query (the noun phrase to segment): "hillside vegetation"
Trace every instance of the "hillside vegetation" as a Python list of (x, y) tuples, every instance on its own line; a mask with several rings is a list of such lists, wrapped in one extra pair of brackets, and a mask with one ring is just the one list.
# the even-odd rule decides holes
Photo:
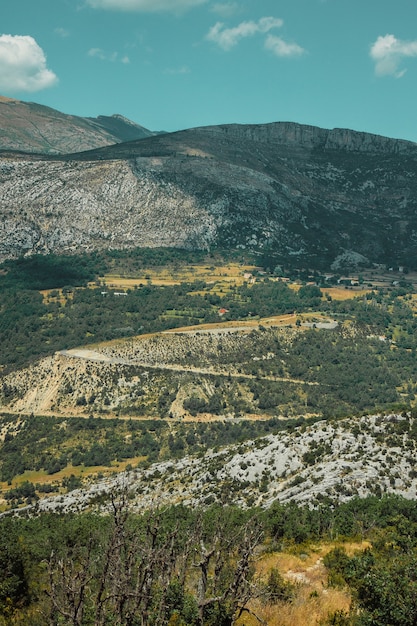
[(355, 500), (348, 504), (311, 510), (291, 505), (276, 504), (267, 511), (252, 510), (245, 512), (232, 507), (210, 507), (205, 510), (178, 507), (138, 514), (132, 513), (125, 495), (113, 496), (108, 515), (47, 515), (26, 519), (1, 518), (0, 624), (44, 626), (48, 624), (79, 626), (104, 624), (164, 626), (175, 624), (186, 626), (225, 626), (261, 623), (273, 626), (312, 626), (316, 624), (354, 626), (412, 626), (417, 618), (415, 606), (417, 522), (416, 503), (394, 498)]
[(417, 447), (416, 144), (341, 129), (327, 130), (295, 124), (228, 125), (155, 135), (117, 116), (92, 119), (69, 118), (44, 107), (0, 99), (0, 115), (9, 119), (0, 160), (0, 348), (0, 626), (365, 626), (414, 626), (417, 622)]
[[(236, 422), (228, 437), (217, 439), (212, 430), (213, 446), (240, 440), (238, 419), (253, 419), (254, 429), (245, 431), (247, 439), (265, 433), (272, 420), (332, 418), (378, 410), (412, 410), (416, 402), (415, 318), (411, 283), (385, 289), (368, 287), (360, 296), (346, 300), (332, 300), (325, 287), (290, 285), (255, 269), (244, 282), (237, 272), (235, 280), (222, 281), (222, 259), (198, 254), (153, 250), (78, 257), (34, 257), (5, 264), (0, 284), (3, 300), (1, 319), (3, 372), (0, 390), (1, 407), (5, 414), (22, 416), (13, 428), (4, 421), (2, 461), (3, 482), (37, 471), (30, 481), (41, 484), (43, 471), (52, 483), (57, 473), (60, 483), (73, 473), (78, 478), (83, 467), (87, 474), (106, 467), (120, 470), (141, 459), (156, 461), (166, 456), (167, 438), (143, 445), (134, 443), (130, 432), (117, 429), (119, 443), (110, 445), (109, 430), (115, 418), (148, 422), (141, 432), (148, 432), (155, 420), (168, 419), (174, 439), (167, 449), (174, 455), (198, 452), (199, 433), (190, 424), (214, 421)], [(116, 272), (125, 266), (125, 275), (132, 277), (164, 267), (167, 275), (177, 276), (187, 266), (192, 282), (158, 286), (146, 279), (117, 297), (116, 289), (100, 285), (99, 273)], [(73, 432), (78, 417), (111, 420), (94, 443)], [(42, 426), (29, 415), (57, 417), (57, 432), (50, 422), (48, 435), (34, 448), (30, 442), (36, 440), (36, 429)], [(189, 432), (180, 437), (176, 422), (190, 423)], [(207, 277), (210, 271), (219, 276), (213, 284)], [(206, 281), (200, 280), (199, 266), (206, 272)], [(325, 285), (325, 277), (315, 276), (316, 283)], [(243, 259), (242, 274), (247, 272), (247, 259)], [(59, 432), (59, 447), (51, 433)], [(105, 338), (113, 341), (90, 345)], [(69, 420), (61, 429), (59, 419)], [(359, 292), (345, 290), (353, 297)]]
[[(330, 287), (339, 277), (270, 267), (270, 256), (262, 257), (263, 267), (246, 255), (213, 255), (167, 249), (93, 254), (80, 257), (38, 256), (3, 263), (0, 279), (2, 357), (0, 434), (1, 530), (0, 624), (19, 626), (126, 626), (252, 626), (261, 622), (270, 626), (407, 626), (415, 623), (416, 513), (417, 378), (415, 302), (412, 285), (404, 274), (388, 283), (362, 277), (346, 278), (348, 298), (331, 298)], [(135, 283), (130, 287), (112, 286), (106, 276)]]

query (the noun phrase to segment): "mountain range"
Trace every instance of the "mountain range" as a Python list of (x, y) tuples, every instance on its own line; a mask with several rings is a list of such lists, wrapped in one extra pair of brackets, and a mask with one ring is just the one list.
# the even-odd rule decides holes
[(256, 125), (226, 125), (197, 128), (171, 133), (155, 134), (120, 117), (76, 118), (36, 105), (3, 100), (0, 104), (0, 150), (0, 211), (2, 226), (0, 233), (0, 259), (35, 253), (92, 251), (96, 249), (170, 246), (192, 249), (237, 248), (269, 255), (271, 265), (282, 264), (338, 269), (380, 263), (415, 266), (417, 247), (417, 144), (344, 129), (329, 130), (287, 122)]
[(100, 116), (96, 118), (67, 115), (48, 107), (33, 103), (0, 97), (0, 150), (15, 150), (32, 153), (57, 154), (76, 152), (100, 147), (120, 142), (144, 138), (155, 134), (120, 115)]

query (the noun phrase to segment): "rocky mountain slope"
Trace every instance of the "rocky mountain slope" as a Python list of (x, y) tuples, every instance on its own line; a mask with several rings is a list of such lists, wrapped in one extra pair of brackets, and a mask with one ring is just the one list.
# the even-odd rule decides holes
[(202, 332), (194, 331), (179, 333), (167, 332), (83, 348), (63, 351), (38, 361), (28, 367), (4, 376), (0, 388), (0, 410), (30, 414), (85, 415), (96, 413), (141, 415), (151, 417), (190, 418), (190, 412), (185, 408), (190, 398), (199, 399), (200, 411), (228, 417), (239, 414), (238, 403), (248, 413), (264, 414), (264, 409), (259, 407), (251, 387), (253, 383), (264, 384), (268, 381), (288, 385), (290, 389), (288, 396), (281, 392), (283, 406), (298, 399), (302, 404), (305, 388), (316, 384), (293, 379), (284, 371), (274, 375), (250, 371), (251, 365), (265, 359), (268, 364), (277, 356), (270, 351), (276, 345), (289, 343), (297, 331), (285, 328), (259, 332), (255, 328), (250, 332), (219, 330)]
[(411, 381), (415, 372), (404, 349), (398, 349), (395, 363), (391, 360), (390, 344), (366, 334), (365, 328), (355, 330), (353, 322), (345, 318), (344, 322), (324, 324), (322, 328), (260, 326), (241, 330), (214, 326), (211, 330), (169, 331), (134, 337), (58, 352), (21, 369), (3, 375), (0, 385), (0, 411), (38, 415), (75, 416), (106, 415), (115, 417), (170, 418), (189, 421), (192, 417), (201, 420), (245, 418), (254, 419), (289, 416), (345, 415), (413, 398)]
[(107, 116), (100, 116), (96, 118), (87, 118), (67, 115), (46, 106), (0, 97), (0, 151), (14, 150), (33, 153), (56, 154), (61, 154), (88, 150), (120, 142), (133, 140), (151, 136), (152, 132), (119, 115)]
[(287, 262), (326, 268), (377, 262), (415, 266), (417, 246), (417, 144), (341, 129), (329, 130), (289, 123), (276, 123), (264, 125), (232, 125), (192, 129), (56, 158), (25, 157), (9, 154), (0, 159), (0, 259), (36, 252), (61, 252), (141, 246), (167, 246), (207, 249), (214, 247), (243, 248), (272, 254), (271, 264)]
[(417, 494), (417, 475), (415, 469), (416, 421), (408, 415), (393, 414), (381, 415), (377, 414), (335, 421), (322, 421), (296, 428), (291, 432), (273, 434), (242, 444), (229, 446), (219, 451), (209, 450), (202, 458), (189, 457), (155, 464), (146, 469), (137, 469), (98, 481), (87, 488), (73, 491), (69, 494), (41, 500), (36, 504), (37, 510), (78, 511), (97, 503), (102, 505), (107, 495), (119, 489), (128, 489), (131, 493), (130, 502), (140, 510), (169, 504), (206, 505), (215, 502), (239, 505), (244, 508), (253, 505), (268, 507), (275, 501), (284, 502), (292, 501), (314, 506), (327, 498), (341, 502), (357, 497), (395, 493), (414, 500)]

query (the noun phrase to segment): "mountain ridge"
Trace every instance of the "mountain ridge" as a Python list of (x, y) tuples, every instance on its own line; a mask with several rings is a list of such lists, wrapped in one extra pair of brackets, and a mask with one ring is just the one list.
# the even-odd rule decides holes
[(249, 124), (245, 125), (235, 124), (202, 127), (189, 130), (214, 133), (219, 132), (243, 135), (254, 141), (267, 141), (276, 140), (288, 144), (304, 145), (314, 148), (332, 149), (343, 147), (347, 150), (368, 151), (373, 151), (384, 146), (399, 153), (417, 149), (417, 144), (410, 141), (386, 137), (375, 134), (338, 127), (330, 129), (288, 121), (286, 122), (273, 122), (265, 124)]
[(123, 141), (145, 137), (152, 136), (153, 132), (119, 115), (107, 116), (100, 116), (93, 118), (68, 115), (49, 107), (35, 103), (0, 97), (0, 150), (12, 150), (31, 153), (60, 154), (91, 149)]
[(123, 142), (116, 145), (105, 146), (58, 157), (64, 159), (70, 158), (84, 160), (100, 158), (104, 160), (121, 159), (142, 154), (151, 154), (153, 148), (156, 154), (159, 147), (165, 145), (165, 156), (170, 156), (175, 147), (179, 150), (183, 149), (186, 155), (186, 143), (203, 143), (208, 140), (217, 138), (221, 144), (239, 141), (263, 144), (273, 144), (295, 148), (329, 151), (342, 149), (348, 152), (381, 153), (404, 155), (415, 155), (417, 151), (417, 143), (411, 141), (386, 137), (375, 134), (343, 128), (328, 129), (294, 122), (278, 122), (259, 124), (225, 124), (196, 127), (165, 133), (156, 133), (151, 137)]
[[(414, 267), (417, 250), (417, 144), (344, 129), (329, 130), (287, 122), (275, 122), (270, 124), (210, 126), (157, 135), (65, 155), (26, 155), (9, 152), (1, 155), (0, 208), (4, 228), (0, 232), (0, 260), (27, 254), (82, 252), (105, 248), (176, 247), (189, 249), (238, 248), (269, 256), (271, 267), (284, 264), (323, 268), (357, 267), (362, 264), (381, 263)], [(125, 123), (118, 118), (100, 118), (103, 125)]]
[[(293, 502), (314, 508), (324, 501), (343, 502), (372, 495), (393, 494), (414, 500), (417, 492), (417, 479), (413, 470), (412, 451), (415, 445), (413, 435), (414, 420), (407, 415), (378, 413), (361, 417), (321, 421), (301, 426), (294, 429), (223, 447), (220, 451), (211, 449), (197, 457), (189, 456), (157, 462), (95, 481), (88, 486), (57, 496), (53, 495), (37, 501), (36, 511), (67, 512), (85, 510), (92, 506), (105, 506), (108, 498), (122, 489), (128, 489), (132, 509), (143, 510), (179, 504), (194, 507), (226, 503), (245, 509), (252, 506), (268, 508), (275, 502), (284, 503)], [(21, 512), (34, 510), (34, 505), (23, 508)]]

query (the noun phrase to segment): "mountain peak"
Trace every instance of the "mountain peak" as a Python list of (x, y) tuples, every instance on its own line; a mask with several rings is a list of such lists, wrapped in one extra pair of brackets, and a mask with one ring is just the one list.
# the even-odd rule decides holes
[(120, 115), (115, 115), (110, 117), (86, 118), (65, 114), (49, 107), (30, 102), (25, 102), (0, 96), (0, 150), (11, 150), (34, 153), (53, 154), (63, 154), (88, 150), (121, 142), (144, 138), (154, 134)]

